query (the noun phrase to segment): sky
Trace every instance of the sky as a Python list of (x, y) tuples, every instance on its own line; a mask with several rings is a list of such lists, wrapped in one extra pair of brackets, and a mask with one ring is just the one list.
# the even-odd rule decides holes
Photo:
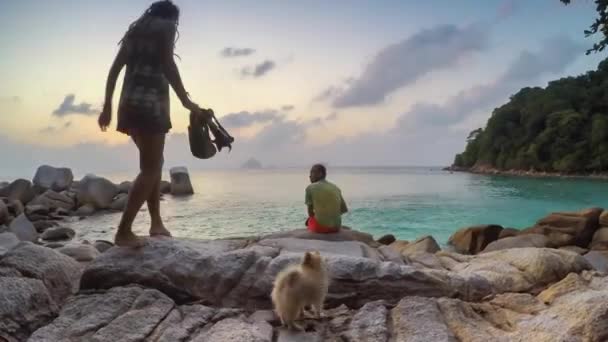
[[(591, 71), (604, 58), (603, 54), (584, 55), (597, 37), (585, 38), (583, 32), (596, 17), (592, 0), (580, 0), (567, 7), (557, 0), (426, 0), (351, 0), (347, 1), (243, 0), (220, 1), (174, 0), (181, 10), (178, 40), (176, 44), (177, 63), (185, 85), (193, 100), (204, 108), (213, 108), (219, 119), (237, 140), (231, 153), (223, 151), (210, 160), (196, 160), (190, 154), (187, 139), (188, 114), (172, 92), (171, 113), (173, 128), (167, 138), (165, 153), (166, 167), (215, 168), (237, 167), (252, 156), (267, 166), (287, 167), (308, 165), (317, 162), (347, 166), (444, 166), (452, 163), (455, 154), (462, 151), (469, 131), (484, 126), (493, 110), (524, 86), (545, 86), (549, 80)], [(116, 112), (109, 132), (101, 132), (95, 123), (103, 101), (106, 76), (125, 30), (153, 1), (144, 0), (18, 0), (0, 0), (0, 153), (0, 176), (33, 173), (38, 165), (68, 166), (83, 174), (137, 169), (137, 151), (127, 136), (115, 131)], [(118, 83), (113, 106), (116, 110), (122, 81)]]

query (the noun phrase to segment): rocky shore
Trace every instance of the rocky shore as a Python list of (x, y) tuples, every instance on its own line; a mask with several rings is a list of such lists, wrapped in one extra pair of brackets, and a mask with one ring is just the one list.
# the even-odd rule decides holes
[[(78, 183), (34, 180), (29, 189), (22, 180), (1, 189), (0, 220), (8, 223), (0, 234), (0, 341), (285, 341), (607, 341), (608, 332), (608, 210), (592, 208), (574, 212), (551, 213), (529, 228), (518, 230), (492, 224), (461, 228), (450, 237), (447, 247), (442, 249), (432, 236), (424, 236), (414, 241), (402, 241), (389, 234), (378, 238), (346, 228), (335, 234), (313, 234), (303, 230), (280, 232), (271, 235), (214, 240), (150, 238), (146, 246), (140, 249), (120, 248), (106, 242), (53, 244), (49, 236), (68, 240), (71, 234), (54, 227), (38, 232), (35, 222), (60, 222), (87, 205), (106, 211), (124, 186), (88, 175)], [(299, 261), (305, 251), (319, 250), (326, 261), (332, 278), (322, 319), (304, 318), (304, 332), (289, 331), (282, 327), (272, 310), (270, 294), (274, 277), (285, 266)], [(55, 194), (69, 198), (72, 202), (60, 200)]]
[(444, 167), (443, 171), (462, 172), (467, 172), (477, 174), (489, 175), (506, 176), (528, 177), (535, 178), (555, 178), (578, 179), (587, 179), (608, 180), (608, 173), (568, 173), (550, 172), (531, 170), (519, 170), (517, 169), (503, 170), (487, 166), (474, 166), (470, 168), (467, 168), (455, 166)]

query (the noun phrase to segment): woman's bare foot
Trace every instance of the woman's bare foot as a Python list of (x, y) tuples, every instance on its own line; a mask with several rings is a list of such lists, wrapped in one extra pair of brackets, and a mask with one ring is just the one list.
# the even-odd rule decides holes
[(163, 223), (162, 222), (157, 224), (153, 223), (151, 226), (149, 233), (151, 237), (157, 236), (161, 236), (172, 237), (170, 231), (166, 229)]
[(120, 232), (115, 235), (115, 245), (123, 247), (127, 247), (138, 248), (142, 247), (147, 244), (143, 239), (137, 236), (133, 233), (129, 231), (124, 233)]

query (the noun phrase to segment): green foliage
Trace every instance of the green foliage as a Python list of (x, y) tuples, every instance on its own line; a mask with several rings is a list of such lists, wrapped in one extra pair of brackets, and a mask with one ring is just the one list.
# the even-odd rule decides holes
[[(592, 48), (587, 51), (587, 55), (593, 52), (599, 52), (603, 51), (608, 44), (608, 0), (594, 0), (598, 16), (588, 30), (583, 31), (587, 37), (591, 36), (597, 33), (598, 31), (602, 33), (603, 36), (600, 41), (594, 44)], [(571, 0), (559, 0), (563, 3), (567, 5), (571, 3)]]
[(599, 64), (597, 71), (592, 71), (578, 77), (569, 77), (550, 82), (546, 88), (524, 88), (510, 98), (509, 102), (494, 110), (485, 128), (472, 131), (468, 137), (465, 151), (455, 157), (454, 166), (469, 168), (478, 165), (490, 166), (499, 169), (514, 169), (570, 173), (608, 172), (608, 59)]

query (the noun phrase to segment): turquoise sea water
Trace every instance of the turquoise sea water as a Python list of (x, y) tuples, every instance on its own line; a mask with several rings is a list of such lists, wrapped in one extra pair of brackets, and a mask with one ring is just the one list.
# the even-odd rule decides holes
[[(538, 219), (552, 211), (576, 210), (593, 206), (608, 207), (608, 181), (545, 178), (541, 179), (485, 176), (442, 171), (438, 168), (334, 168), (329, 170), (328, 179), (340, 186), (350, 209), (344, 218), (344, 224), (372, 234), (377, 237), (387, 233), (409, 240), (427, 234), (433, 235), (440, 243), (445, 243), (450, 235), (460, 227), (477, 224), (496, 223), (505, 227), (524, 228), (530, 226)], [(308, 183), (308, 169), (266, 170), (190, 171), (196, 194), (185, 198), (164, 197), (161, 206), (166, 225), (176, 237), (215, 238), (251, 235), (303, 227), (306, 211), (304, 204), (304, 189)], [(96, 239), (111, 239), (120, 214), (116, 213), (94, 216), (70, 225), (77, 230), (79, 238)], [(134, 230), (142, 234), (147, 231), (150, 222), (143, 208), (134, 225)], [(133, 178), (132, 174), (105, 175), (116, 182)]]

